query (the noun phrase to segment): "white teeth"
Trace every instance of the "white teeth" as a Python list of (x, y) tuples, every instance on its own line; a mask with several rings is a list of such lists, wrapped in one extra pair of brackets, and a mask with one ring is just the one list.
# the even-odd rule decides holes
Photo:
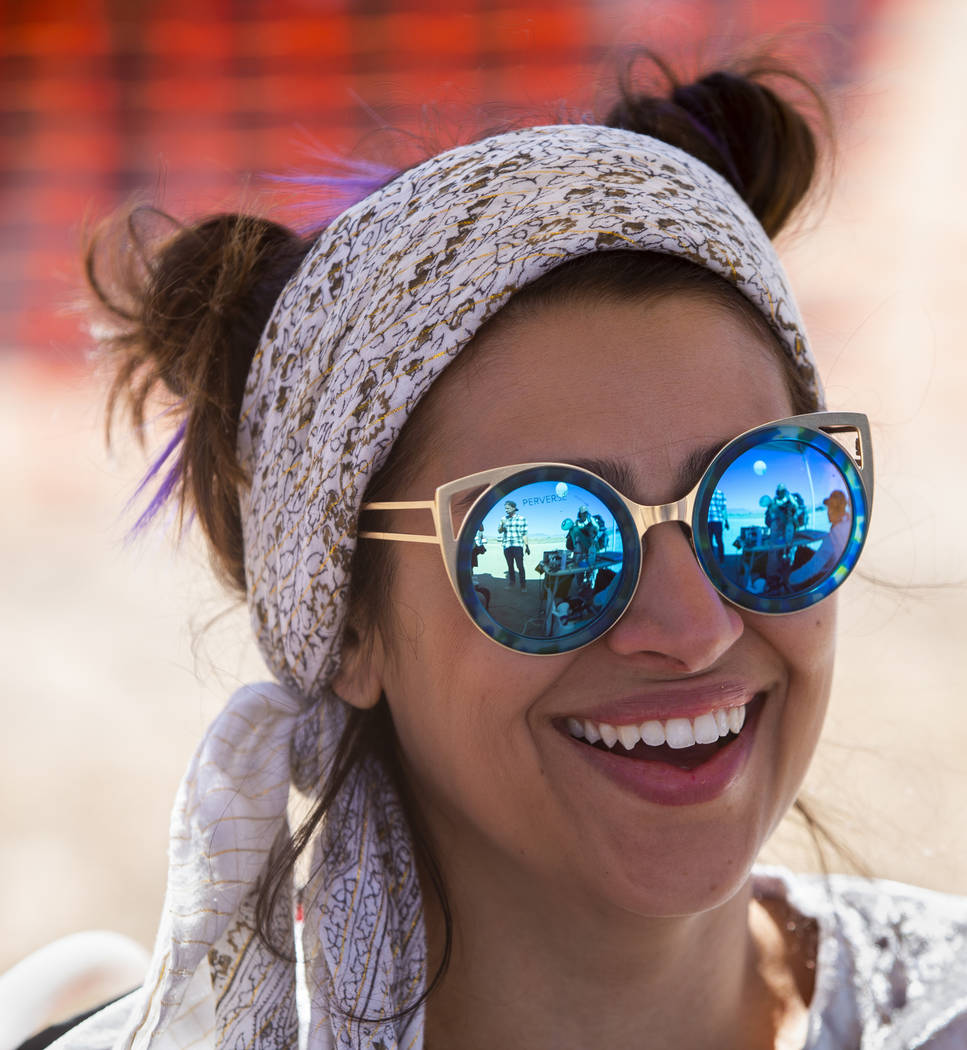
[(734, 733), (739, 733), (745, 721), (745, 706), (731, 708), (728, 713), (730, 730)]
[(665, 744), (665, 731), (661, 722), (653, 720), (645, 722), (641, 725), (639, 731), (641, 739), (647, 744), (651, 746), (659, 746)]
[(633, 725), (627, 725), (618, 727), (618, 737), (626, 751), (634, 748), (641, 738), (639, 732), (638, 727)]
[(650, 720), (637, 725), (616, 725), (568, 716), (566, 723), (569, 734), (578, 739), (584, 739), (593, 744), (601, 741), (611, 750), (619, 741), (624, 749), (629, 752), (641, 741), (650, 746), (660, 746), (666, 743), (673, 749), (683, 749), (699, 744), (715, 743), (722, 737), (740, 732), (745, 722), (746, 712), (745, 706), (722, 708), (700, 715), (693, 719), (674, 718), (664, 721)]
[(696, 742), (692, 723), (687, 718), (675, 718), (667, 721), (665, 725), (666, 742), (671, 749), (681, 749), (693, 746)]
[(617, 730), (613, 725), (606, 723), (598, 723), (598, 729), (602, 740), (609, 749), (613, 748), (618, 738), (618, 734)]
[(708, 713), (696, 717), (692, 723), (695, 742), (699, 744), (708, 744), (717, 742), (719, 738), (718, 726), (714, 714)]

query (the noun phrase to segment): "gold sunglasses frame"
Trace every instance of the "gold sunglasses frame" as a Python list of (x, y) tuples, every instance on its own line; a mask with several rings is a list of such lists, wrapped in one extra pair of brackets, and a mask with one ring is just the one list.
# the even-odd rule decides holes
[[(458, 600), (463, 604), (457, 573), (458, 540), (463, 523), (455, 529), (450, 509), (452, 499), (459, 494), (480, 487), (463, 520), (469, 519), (475, 506), (493, 486), (517, 472), (540, 467), (559, 467), (580, 471), (596, 479), (613, 491), (624, 504), (636, 526), (642, 547), (648, 530), (655, 525), (667, 522), (681, 522), (691, 527), (696, 498), (711, 467), (729, 447), (755, 432), (776, 427), (798, 427), (819, 432), (836, 441), (856, 467), (866, 497), (867, 517), (872, 510), (873, 492), (872, 444), (868, 417), (861, 413), (823, 411), (788, 417), (759, 425), (741, 433), (724, 444), (712, 458), (696, 485), (681, 499), (660, 505), (642, 505), (629, 499), (609, 482), (587, 469), (562, 462), (544, 461), (515, 464), (474, 473), (439, 486), (431, 500), (367, 502), (362, 505), (362, 512), (425, 510), (431, 512), (434, 528), (434, 535), (387, 532), (365, 530), (358, 533), (359, 538), (393, 541), (438, 544), (446, 571)], [(471, 615), (471, 620), (487, 635)]]

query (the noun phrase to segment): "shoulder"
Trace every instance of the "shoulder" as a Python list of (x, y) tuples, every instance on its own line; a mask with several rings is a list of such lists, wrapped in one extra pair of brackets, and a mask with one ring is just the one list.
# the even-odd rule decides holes
[(796, 912), (817, 922), (819, 931), (814, 1000), (810, 1012), (810, 1038), (806, 1050), (877, 1047), (888, 1050), (958, 1050), (967, 1047), (967, 898), (889, 881), (841, 875), (823, 876), (797, 875), (778, 869), (759, 869), (753, 878), (756, 895), (784, 899)]

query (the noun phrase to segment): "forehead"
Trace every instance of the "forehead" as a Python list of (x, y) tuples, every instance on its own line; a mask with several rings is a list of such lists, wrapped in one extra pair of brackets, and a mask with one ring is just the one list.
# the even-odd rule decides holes
[(548, 305), (506, 326), (498, 323), (482, 333), (468, 358), (441, 376), (420, 409), (431, 446), (423, 449), (421, 482), (432, 487), (476, 471), (520, 462), (602, 460), (613, 462), (636, 490), (626, 494), (643, 502), (663, 502), (683, 494), (672, 490), (684, 462), (707, 449), (713, 450), (743, 430), (793, 413), (778, 350), (738, 313), (708, 299), (678, 294), (651, 301), (570, 301)]

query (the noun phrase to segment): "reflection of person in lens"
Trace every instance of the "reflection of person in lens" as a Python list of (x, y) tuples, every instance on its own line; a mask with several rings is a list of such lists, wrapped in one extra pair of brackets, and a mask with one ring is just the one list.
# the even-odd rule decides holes
[(523, 560), (524, 553), (530, 554), (527, 533), (527, 519), (519, 513), (515, 501), (509, 500), (504, 503), (505, 515), (498, 525), (497, 531), (502, 543), (508, 570), (507, 588), (515, 587), (515, 567), (519, 578), (521, 591), (526, 589), (526, 584)]
[(824, 500), (830, 525), (830, 529), (817, 549), (808, 560), (789, 575), (789, 584), (797, 588), (808, 584), (828, 574), (837, 564), (846, 546), (850, 533), (851, 522), (847, 498), (843, 491), (836, 489)]
[(723, 529), (730, 529), (728, 518), (727, 501), (724, 492), (720, 489), (716, 488), (710, 501), (708, 513), (708, 529), (710, 541), (719, 561), (723, 561), (725, 556), (723, 536)]
[(476, 569), (478, 565), (478, 556), (486, 552), (484, 529), (481, 524), (477, 530), (475, 535), (474, 544), (472, 551), (472, 569)]
[(777, 485), (774, 498), (770, 500), (765, 513), (765, 523), (769, 530), (769, 539), (771, 543), (788, 543), (792, 540), (795, 529), (795, 521), (798, 510), (797, 504), (783, 483)]
[(570, 530), (570, 536), (577, 560), (588, 565), (593, 565), (598, 547), (597, 539), (598, 533), (598, 527), (587, 506), (583, 505), (578, 510), (577, 518)]
[(793, 560), (795, 549), (792, 544), (799, 518), (801, 497), (791, 496), (784, 483), (778, 483), (773, 499), (763, 498), (768, 500), (765, 510), (765, 523), (769, 531), (768, 539), (769, 547), (766, 566), (767, 589), (771, 593), (782, 593), (788, 588), (788, 573)]

